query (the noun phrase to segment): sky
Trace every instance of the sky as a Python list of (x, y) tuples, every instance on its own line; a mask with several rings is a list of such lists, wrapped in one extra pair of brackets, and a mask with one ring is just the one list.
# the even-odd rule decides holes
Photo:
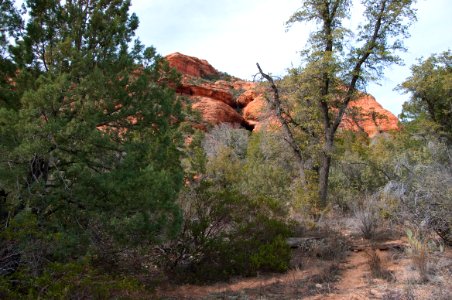
[[(132, 0), (131, 11), (136, 13), (140, 20), (140, 26), (136, 34), (145, 45), (153, 45), (161, 55), (165, 55), (176, 52), (205, 59), (218, 70), (243, 79), (252, 80), (257, 72), (256, 61), (260, 64), (264, 71), (275, 76), (284, 76), (288, 68), (299, 66), (301, 62), (299, 51), (305, 48), (308, 36), (313, 27), (306, 24), (295, 24), (288, 32), (284, 24), (293, 13), (301, 7), (302, 0)], [(370, 84), (366, 91), (373, 95), (385, 107), (397, 116), (401, 111), (403, 102), (410, 97), (393, 89), (410, 75), (410, 66), (416, 63), (418, 58), (445, 51), (452, 47), (452, 0), (419, 0), (416, 4), (418, 21), (410, 28), (411, 37), (404, 42), (409, 52), (399, 54), (405, 62), (405, 66), (393, 66), (386, 69), (378, 84)], [(362, 15), (358, 8), (352, 11), (352, 23), (358, 23)]]

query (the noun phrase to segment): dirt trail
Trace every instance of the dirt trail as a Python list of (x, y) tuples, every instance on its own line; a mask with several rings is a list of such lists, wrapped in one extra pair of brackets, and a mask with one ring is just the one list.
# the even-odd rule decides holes
[(336, 285), (342, 289), (360, 288), (366, 285), (364, 281), (364, 276), (368, 269), (368, 264), (367, 266), (368, 259), (363, 251), (358, 252), (352, 252), (345, 265), (344, 270), (339, 281)]
[(338, 266), (332, 261), (324, 261), (316, 259), (305, 260), (302, 270), (292, 270), (284, 274), (276, 274), (247, 279), (239, 279), (229, 283), (222, 283), (206, 286), (186, 285), (174, 287), (168, 286), (158, 290), (158, 296), (163, 299), (310, 299), (314, 300), (321, 299), (368, 299), (368, 295), (366, 277), (369, 272), (367, 255), (362, 245), (352, 247), (360, 250), (351, 251), (345, 260)]
[(340, 280), (335, 284), (335, 291), (334, 295), (330, 295), (326, 297), (322, 294), (322, 298), (316, 298), (319, 299), (363, 299), (367, 299), (365, 296), (366, 291), (363, 290), (366, 286), (365, 277), (368, 272), (368, 259), (364, 251), (357, 252), (352, 252), (345, 263), (341, 268), (343, 271), (341, 274)]
[[(301, 270), (292, 270), (283, 274), (271, 274), (245, 279), (236, 279), (231, 282), (204, 286), (190, 285), (185, 285), (176, 287), (172, 286), (167, 286), (162, 288), (157, 291), (157, 296), (163, 299), (293, 299), (292, 297), (297, 294), (304, 293), (307, 287), (306, 284), (308, 279), (319, 276), (331, 265), (328, 263), (321, 263), (317, 265), (312, 264)], [(315, 285), (311, 284), (312, 288), (315, 289)]]
[[(247, 279), (236, 279), (232, 282), (203, 286), (190, 285), (161, 287), (157, 292), (158, 299), (234, 299), (238, 300), (259, 299), (263, 300), (270, 299), (343, 300), (384, 299), (431, 299), (432, 294), (438, 287), (433, 284), (420, 284), (412, 290), (406, 290), (412, 288), (417, 275), (404, 251), (407, 245), (404, 240), (394, 239), (372, 245), (367, 241), (356, 238), (351, 238), (351, 249), (348, 253), (347, 257), (338, 264), (333, 261), (327, 261), (314, 258), (304, 259), (301, 270), (296, 269), (283, 274), (269, 274)], [(372, 276), (369, 262), (371, 253), (377, 253), (381, 268), (386, 276)], [(444, 258), (449, 269), (452, 267), (452, 257)], [(451, 273), (442, 279), (436, 279), (447, 283), (450, 278)], [(449, 292), (446, 284), (445, 292), (440, 292), (447, 296), (438, 299), (446, 299)], [(417, 297), (409, 298), (409, 293), (413, 293)], [(297, 249), (293, 254), (297, 256)]]
[[(383, 294), (382, 288), (386, 286), (386, 280), (372, 278), (369, 262), (370, 258), (370, 254), (373, 247), (369, 244), (362, 243), (352, 245), (352, 249), (345, 261), (341, 263), (340, 267), (341, 271), (340, 278), (334, 285), (334, 292), (332, 293), (314, 296), (302, 299), (317, 300), (351, 300), (374, 299), (381, 299)], [(387, 274), (392, 274), (387, 270), (396, 268), (391, 258), (391, 253), (387, 250), (392, 249), (402, 248), (404, 243), (399, 240), (395, 240), (388, 243), (377, 246), (376, 252), (381, 262), (381, 267), (386, 270)], [(379, 248), (383, 249), (383, 251), (378, 249)]]

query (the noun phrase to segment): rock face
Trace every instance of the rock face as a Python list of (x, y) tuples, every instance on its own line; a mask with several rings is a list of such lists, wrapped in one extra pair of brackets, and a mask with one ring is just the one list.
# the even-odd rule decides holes
[(189, 56), (176, 52), (165, 57), (171, 66), (175, 68), (180, 72), (185, 75), (197, 77), (213, 76), (218, 74), (218, 71), (214, 68), (205, 60), (197, 59), (199, 58)]
[(351, 112), (341, 121), (340, 127), (357, 131), (364, 131), (371, 137), (372, 137), (380, 133), (399, 129), (397, 117), (380, 105), (372, 95), (367, 94), (363, 94), (356, 100), (351, 102), (349, 105)]
[(243, 118), (235, 109), (223, 102), (207, 97), (195, 97), (194, 99), (193, 108), (201, 112), (204, 120), (211, 124), (228, 123), (238, 124), (246, 127), (247, 125)]
[[(188, 96), (193, 103), (193, 108), (201, 112), (203, 120), (209, 124), (229, 123), (237, 126), (241, 126), (251, 130), (260, 130), (265, 122), (277, 126), (278, 122), (273, 114), (266, 109), (265, 91), (256, 83), (242, 80), (220, 73), (206, 61), (176, 52), (165, 57), (167, 61), (183, 75), (182, 84), (175, 90), (180, 94)], [(350, 104), (350, 112), (346, 115), (341, 123), (340, 128), (366, 132), (371, 138), (379, 133), (398, 129), (398, 119), (390, 112), (386, 110), (370, 95), (364, 94)]]

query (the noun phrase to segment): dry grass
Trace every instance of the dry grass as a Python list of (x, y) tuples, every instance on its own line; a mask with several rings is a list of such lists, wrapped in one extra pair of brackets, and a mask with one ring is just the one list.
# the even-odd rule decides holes
[(410, 248), (408, 249), (408, 253), (412, 260), (413, 264), (416, 268), (418, 270), (419, 276), (422, 282), (426, 282), (430, 279), (428, 278), (429, 266), (429, 260), (430, 256), (427, 238), (424, 237), (416, 232), (414, 234), (412, 230), (407, 230), (407, 235)]
[(366, 207), (364, 207), (355, 212), (355, 216), (357, 219), (359, 224), (359, 228), (364, 238), (368, 240), (372, 239), (375, 235), (380, 224), (380, 218), (376, 209), (373, 203), (366, 203)]
[(383, 300), (414, 300), (416, 299), (412, 289), (408, 288), (402, 291), (398, 290), (388, 290), (383, 294), (382, 299)]
[(392, 273), (386, 269), (385, 269), (379, 256), (373, 246), (370, 250), (366, 251), (366, 254), (368, 258), (368, 261), (370, 272), (373, 278), (377, 278), (384, 279), (388, 281), (392, 280), (394, 279)]

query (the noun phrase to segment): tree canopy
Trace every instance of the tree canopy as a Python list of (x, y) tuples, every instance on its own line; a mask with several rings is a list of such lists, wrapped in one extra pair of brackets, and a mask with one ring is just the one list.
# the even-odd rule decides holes
[[(355, 30), (344, 26), (345, 21), (350, 18), (350, 10), (355, 2), (347, 0), (306, 0), (300, 9), (293, 14), (287, 22), (288, 27), (298, 22), (312, 22), (317, 26), (310, 35), (306, 49), (302, 51), (303, 57), (303, 63), (299, 70), (292, 72), (292, 76), (300, 77), (293, 82), (298, 82), (298, 106), (312, 107), (318, 111), (303, 117), (308, 119), (318, 115), (316, 123), (320, 123), (322, 128), (314, 147), (321, 146), (317, 171), (318, 175), (318, 198), (322, 207), (326, 206), (328, 191), (328, 180), (335, 136), (341, 122), (348, 109), (350, 102), (357, 98), (358, 89), (363, 89), (368, 81), (379, 77), (384, 67), (392, 63), (400, 62), (397, 51), (404, 50), (403, 39), (407, 37), (409, 25), (415, 20), (415, 11), (412, 6), (415, 1), (409, 0), (369, 0), (361, 1), (364, 7), (364, 22)], [(290, 122), (297, 117), (289, 117), (291, 130), (303, 130), (310, 139), (314, 134), (311, 122)], [(311, 169), (314, 164), (306, 160), (300, 163)], [(295, 144), (292, 140), (291, 145)]]
[(398, 87), (410, 95), (410, 100), (404, 103), (401, 117), (405, 122), (422, 119), (433, 122), (438, 128), (441, 135), (445, 136), (452, 142), (452, 58), (451, 51), (449, 50), (440, 54), (433, 55), (424, 60), (419, 60), (418, 64), (411, 67), (412, 75)]
[[(43, 1), (27, 0), (26, 5), (30, 16), (25, 25), (25, 31), (12, 48), (11, 64), (15, 69), (10, 80), (10, 90), (23, 91), (15, 104), (0, 106), (0, 187), (2, 204), (8, 212), (2, 216), (2, 241), (21, 254), (21, 264), (38, 272), (45, 260), (60, 261), (72, 257), (117, 253), (136, 245), (147, 246), (171, 236), (177, 231), (181, 218), (180, 210), (175, 202), (184, 176), (179, 162), (181, 137), (177, 130), (182, 117), (180, 104), (173, 89), (167, 86), (166, 82), (177, 82), (178, 77), (156, 53), (154, 48), (146, 48), (133, 38), (138, 24), (137, 16), (129, 14), (130, 1), (111, 0), (101, 1), (74, 0), (70, 1)], [(42, 251), (40, 263), (33, 262), (33, 251)], [(25, 240), (11, 233), (26, 231)], [(1, 10), (2, 21), (7, 19), (9, 11)]]

